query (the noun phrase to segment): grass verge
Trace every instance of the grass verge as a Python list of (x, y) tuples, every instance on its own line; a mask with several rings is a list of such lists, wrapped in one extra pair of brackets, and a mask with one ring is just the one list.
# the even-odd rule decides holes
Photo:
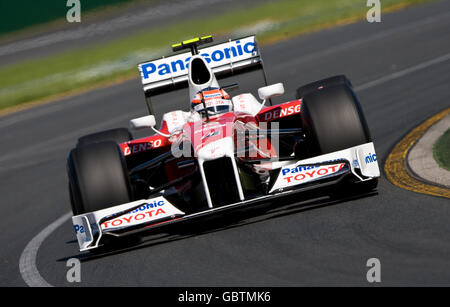
[(440, 136), (433, 146), (433, 156), (435, 160), (439, 165), (441, 167), (449, 171), (450, 171), (450, 129), (449, 129), (441, 136)]
[[(4, 67), (0, 71), (0, 109), (16, 109), (20, 105), (38, 101), (47, 101), (68, 93), (73, 93), (114, 82), (118, 79), (127, 80), (138, 76), (136, 65), (140, 62), (170, 53), (169, 46), (173, 43), (192, 37), (211, 34), (215, 36), (236, 36), (256, 33), (260, 44), (270, 43), (311, 31), (364, 19), (369, 8), (364, 0), (280, 0), (265, 3), (250, 9), (238, 9), (212, 18), (184, 20), (172, 25), (144, 31), (101, 45), (77, 49), (61, 54), (39, 59), (26, 61)], [(382, 12), (403, 8), (408, 5), (431, 1), (429, 0), (382, 0)]]

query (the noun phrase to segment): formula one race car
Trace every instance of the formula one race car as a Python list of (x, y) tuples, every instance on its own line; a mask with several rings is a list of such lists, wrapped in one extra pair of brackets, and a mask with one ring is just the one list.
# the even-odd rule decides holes
[[(81, 137), (66, 159), (74, 227), (81, 251), (90, 250), (105, 244), (107, 238), (120, 237), (214, 214), (238, 208), (255, 206), (265, 202), (308, 190), (345, 184), (355, 190), (373, 190), (376, 186), (380, 173), (373, 144), (360, 105), (348, 79), (341, 75), (298, 87), (296, 100), (272, 106), (272, 98), (284, 94), (283, 84), (264, 85), (257, 90), (260, 101), (250, 93), (242, 93), (231, 97), (229, 93), (236, 88), (236, 84), (220, 85), (218, 79), (252, 71), (262, 71), (266, 81), (262, 59), (254, 35), (202, 48), (198, 46), (212, 42), (211, 35), (186, 41), (172, 46), (175, 55), (139, 64), (149, 115), (130, 120), (130, 129), (153, 129), (154, 135), (134, 140), (127, 128), (118, 128)], [(188, 86), (190, 102), (186, 101), (185, 110), (176, 110), (163, 115), (160, 129), (156, 129), (151, 96)]]

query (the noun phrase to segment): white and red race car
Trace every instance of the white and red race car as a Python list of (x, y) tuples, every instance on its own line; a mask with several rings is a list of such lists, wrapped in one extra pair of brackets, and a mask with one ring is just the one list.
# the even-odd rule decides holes
[[(265, 80), (263, 64), (255, 36), (244, 37), (199, 49), (199, 45), (212, 43), (212, 36), (207, 36), (186, 41), (172, 46), (174, 51), (182, 51), (175, 55), (140, 64), (139, 69), (150, 115), (130, 120), (130, 129), (152, 129), (156, 134), (134, 140), (127, 128), (118, 128), (81, 137), (68, 156), (67, 165), (74, 228), (81, 251), (90, 250), (103, 245), (109, 238), (120, 237), (210, 215), (237, 208), (254, 206), (272, 200), (317, 188), (346, 186), (356, 191), (369, 191), (376, 188), (380, 173), (373, 144), (360, 105), (348, 79), (344, 76), (336, 76), (299, 87), (297, 91), (297, 99), (272, 106), (272, 98), (284, 94), (283, 84), (266, 85), (257, 90), (260, 101), (252, 93), (229, 94), (237, 85), (219, 85), (218, 79), (261, 69)], [(156, 130), (151, 96), (189, 86), (189, 102), (184, 110), (178, 110), (163, 114), (161, 127)]]

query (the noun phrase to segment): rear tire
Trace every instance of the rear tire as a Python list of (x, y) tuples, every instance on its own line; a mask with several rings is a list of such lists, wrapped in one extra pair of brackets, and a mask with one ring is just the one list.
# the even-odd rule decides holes
[(113, 141), (119, 144), (132, 140), (132, 136), (127, 128), (115, 128), (117, 129), (112, 129), (99, 132), (87, 135), (79, 138), (78, 140), (77, 147), (83, 146), (91, 144), (96, 143), (107, 141)]
[[(360, 104), (356, 96), (351, 87), (347, 84), (338, 84), (311, 91), (304, 95), (302, 99), (301, 110), (302, 125), (306, 136), (306, 146), (309, 156), (317, 156), (345, 149), (367, 143), (372, 142), (368, 127)], [(355, 186), (361, 192), (368, 192), (376, 188), (378, 182), (378, 178), (372, 180), (355, 184), (345, 184), (337, 189), (354, 191)]]
[(310, 83), (305, 85), (298, 88), (296, 92), (296, 99), (300, 99), (305, 96), (305, 95), (322, 88), (335, 86), (340, 85), (345, 85), (349, 87), (350, 88), (352, 88), (352, 85), (349, 79), (344, 75), (337, 75), (328, 78)]
[(129, 202), (133, 199), (132, 194), (132, 190), (125, 161), (121, 149), (114, 141), (103, 142), (95, 143), (75, 148), (70, 153), (67, 162), (67, 170), (69, 181), (69, 190), (71, 198), (71, 204), (74, 215), (95, 211), (121, 204)]

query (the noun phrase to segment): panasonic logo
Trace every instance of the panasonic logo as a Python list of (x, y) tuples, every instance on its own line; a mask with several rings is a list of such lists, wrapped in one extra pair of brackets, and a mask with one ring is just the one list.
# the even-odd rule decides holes
[[(220, 62), (224, 60), (241, 56), (245, 54), (252, 54), (255, 50), (256, 46), (254, 42), (248, 42), (242, 45), (238, 39), (232, 47), (228, 43), (226, 48), (220, 49), (216, 49), (210, 53), (206, 52), (199, 54), (205, 59), (208, 64)], [(142, 64), (140, 65), (143, 79), (147, 79), (154, 74), (157, 74), (161, 76), (186, 70), (188, 67), (191, 57), (186, 57), (188, 58), (175, 60), (170, 62), (162, 63), (158, 65), (153, 62)]]
[(368, 156), (365, 157), (365, 163), (367, 164), (372, 163), (377, 161), (377, 157), (376, 154), (373, 154), (369, 153)]

